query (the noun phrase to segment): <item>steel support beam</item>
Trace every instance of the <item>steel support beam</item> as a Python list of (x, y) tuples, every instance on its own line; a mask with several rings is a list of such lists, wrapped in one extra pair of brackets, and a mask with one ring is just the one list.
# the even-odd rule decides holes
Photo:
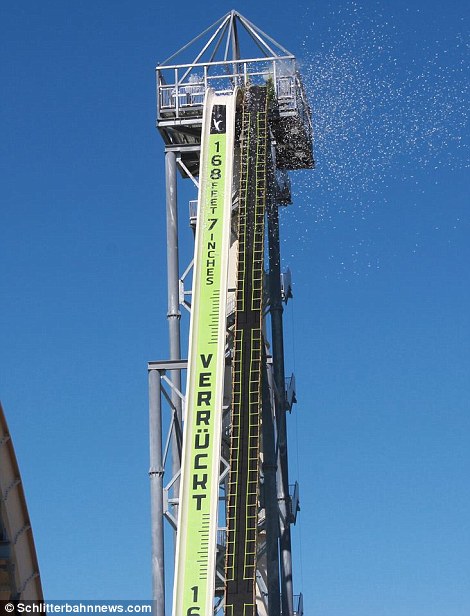
[(152, 591), (154, 616), (165, 616), (165, 590), (164, 557), (164, 538), (163, 497), (163, 482), (164, 470), (162, 458), (162, 424), (161, 401), (161, 387), (160, 374), (158, 370), (149, 370), (149, 421), (150, 443), (150, 468), (149, 472), (150, 482), (151, 508), (152, 565)]
[(276, 474), (277, 466), (275, 442), (275, 430), (273, 408), (273, 398), (269, 384), (265, 352), (263, 356), (262, 391), (262, 419), (263, 463), (262, 467), (264, 479), (263, 487), (264, 495), (266, 542), (267, 580), (268, 604), (269, 616), (281, 616), (279, 569), (279, 514), (276, 484)]
[[(168, 291), (168, 310), (167, 314), (169, 333), (170, 360), (177, 360), (181, 359), (180, 323), (181, 315), (179, 308), (179, 253), (178, 230), (177, 185), (177, 169), (176, 152), (172, 150), (165, 153), (166, 204), (167, 242), (167, 269)], [(181, 446), (177, 438), (177, 431), (175, 430), (172, 439), (172, 471), (173, 477), (177, 474), (181, 465)], [(181, 401), (177, 395), (172, 393), (172, 402), (175, 408), (176, 418), (178, 425), (182, 426), (182, 410)], [(177, 390), (181, 391), (181, 373), (178, 369), (171, 372), (171, 381)], [(174, 496), (177, 497), (179, 492), (179, 478), (174, 485)], [(177, 515), (177, 509), (175, 505), (175, 515)]]
[(281, 296), (281, 281), (279, 229), (279, 216), (277, 203), (272, 198), (268, 207), (268, 236), (270, 307), (273, 353), (273, 363), (274, 379), (278, 396), (276, 408), (277, 412), (278, 446), (278, 496), (280, 515), (280, 549), (282, 612), (283, 616), (293, 616), (293, 591), (290, 516), (288, 507), (289, 494), (287, 435), (285, 389), (283, 326), (283, 310)]

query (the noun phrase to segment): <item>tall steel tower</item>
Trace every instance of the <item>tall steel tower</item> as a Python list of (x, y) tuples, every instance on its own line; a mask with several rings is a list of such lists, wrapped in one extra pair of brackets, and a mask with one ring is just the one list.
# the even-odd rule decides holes
[[(291, 297), (290, 272), (281, 272), (278, 208), (291, 203), (290, 182), (286, 171), (313, 167), (311, 114), (294, 56), (235, 10), (230, 12), (157, 67), (157, 126), (165, 144), (169, 359), (149, 362), (150, 458), (153, 593), (157, 616), (165, 616), (165, 572), (174, 571), (172, 616), (302, 616), (302, 595), (294, 596), (290, 530), (299, 510), (299, 485), (289, 483), (286, 417), (295, 402), (295, 377), (285, 378), (283, 338), (283, 304)], [(194, 256), (185, 268), (180, 266), (179, 249), (181, 208), (178, 203), (178, 177), (191, 180), (198, 197), (189, 203), (189, 222), (195, 231)], [(175, 532), (174, 563), (165, 563), (164, 538), (165, 519)], [(188, 348), (182, 357), (183, 314), (189, 314)]]

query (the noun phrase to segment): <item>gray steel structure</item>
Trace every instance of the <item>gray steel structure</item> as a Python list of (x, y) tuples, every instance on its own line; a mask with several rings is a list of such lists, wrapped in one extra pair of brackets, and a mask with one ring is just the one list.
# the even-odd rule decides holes
[[(263, 528), (266, 538), (264, 571), (259, 574), (260, 585), (265, 584), (267, 616), (303, 616), (302, 594), (294, 598), (290, 528), (299, 510), (298, 484), (289, 487), (286, 415), (295, 400), (295, 380), (292, 375), (286, 386), (284, 363), (282, 305), (290, 297), (289, 276), (281, 274), (278, 207), (290, 203), (290, 185), (286, 170), (313, 167), (311, 115), (294, 56), (235, 10), (231, 11), (157, 67), (157, 127), (165, 143), (166, 210), (167, 230), (168, 319), (170, 360), (149, 362), (150, 476), (151, 494), (152, 562), (153, 595), (156, 615), (165, 616), (165, 581), (164, 518), (177, 532), (177, 511), (182, 442), (183, 374), (187, 362), (181, 358), (181, 306), (190, 311), (185, 282), (191, 274), (191, 262), (180, 276), (177, 171), (184, 178), (190, 178), (197, 188), (204, 93), (208, 86), (225, 93), (255, 83), (272, 82), (277, 104), (270, 127), (273, 146), (271, 154), (271, 197), (268, 206), (268, 309), (271, 325), (272, 356), (266, 355), (263, 397)], [(223, 613), (224, 528), (218, 532), (219, 567), (217, 572), (216, 593), (219, 598), (213, 613)], [(228, 468), (223, 448), (221, 456), (221, 485), (225, 481)], [(195, 58), (188, 63), (184, 56), (202, 42)], [(195, 224), (194, 201), (189, 218)], [(162, 401), (166, 402), (169, 413), (164, 415)], [(170, 473), (170, 480), (165, 483), (165, 473)], [(229, 411), (225, 408), (225, 423)]]

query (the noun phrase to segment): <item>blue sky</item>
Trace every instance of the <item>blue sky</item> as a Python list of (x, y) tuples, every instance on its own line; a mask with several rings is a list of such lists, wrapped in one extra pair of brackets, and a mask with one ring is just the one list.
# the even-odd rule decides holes
[[(50, 599), (149, 598), (151, 594), (149, 524), (147, 396), (146, 361), (167, 357), (163, 144), (155, 129), (154, 66), (231, 8), (235, 7), (299, 57), (314, 111), (317, 170), (293, 175), (295, 204), (282, 213), (284, 264), (293, 270), (295, 298), (285, 310), (287, 371), (296, 370), (299, 404), (289, 420), (291, 478), (300, 480), (302, 512), (294, 534), (296, 592), (303, 592), (306, 612), (323, 616), (459, 616), (470, 614), (469, 377), (470, 293), (468, 283), (470, 217), (468, 207), (468, 9), (464, 3), (406, 2), (248, 3), (165, 4), (127, 1), (66, 3), (47, 0), (3, 4), (0, 12), (1, 84), (1, 224), (0, 393), (14, 439), (28, 499), (46, 596)], [(182, 219), (191, 189), (182, 187)], [(182, 265), (192, 236), (185, 229)]]

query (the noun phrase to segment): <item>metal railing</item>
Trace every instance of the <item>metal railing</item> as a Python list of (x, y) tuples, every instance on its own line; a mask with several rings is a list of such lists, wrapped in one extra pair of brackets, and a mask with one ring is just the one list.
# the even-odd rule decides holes
[(190, 226), (194, 228), (196, 227), (197, 219), (198, 205), (198, 201), (196, 200), (190, 200), (189, 203), (189, 216)]
[[(303, 616), (303, 596), (304, 595), (300, 594), (298, 595), (294, 595), (293, 598), (293, 616)], [(281, 616), (283, 616), (283, 612), (281, 609)], [(281, 599), (281, 603), (282, 605), (282, 601)]]
[(157, 98), (158, 104), (157, 115), (158, 119), (189, 117), (202, 115), (205, 91), (209, 87), (220, 93), (231, 93), (236, 86), (244, 87), (255, 84), (261, 85), (269, 82), (273, 84), (281, 115), (297, 115), (310, 126), (310, 112), (295, 61), (293, 56), (257, 59), (188, 64), (157, 67)]
[(295, 484), (289, 484), (289, 497), (290, 519), (291, 523), (295, 524), (296, 522), (297, 514), (300, 510), (299, 489), (299, 485), (296, 481)]
[(295, 376), (293, 373), (291, 376), (285, 379), (285, 397), (287, 405), (287, 409), (290, 413), (292, 410), (293, 404), (296, 403), (296, 383)]
[(303, 596), (304, 595), (300, 594), (298, 595), (294, 595), (294, 606), (293, 615), (296, 616), (303, 616)]

